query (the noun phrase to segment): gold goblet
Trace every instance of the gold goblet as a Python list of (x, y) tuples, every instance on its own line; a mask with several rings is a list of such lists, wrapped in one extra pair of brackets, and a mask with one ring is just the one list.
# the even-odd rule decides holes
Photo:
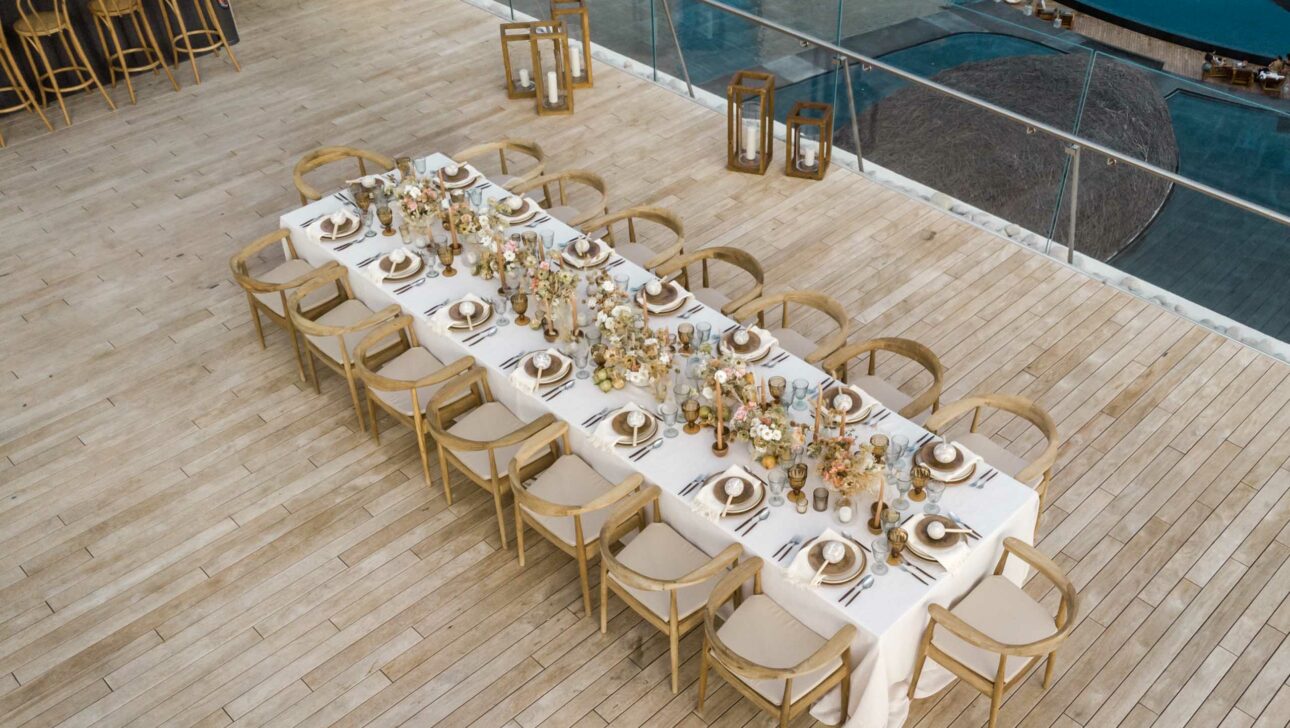
[(414, 178), (414, 166), (412, 158), (408, 156), (401, 156), (396, 158), (396, 167), (400, 174), (400, 181), (407, 181)]
[(454, 255), (450, 245), (439, 245), (437, 251), (438, 260), (445, 266), (441, 273), (447, 277), (455, 276), (457, 272), (452, 266)]
[(393, 218), (393, 213), (389, 206), (383, 204), (377, 208), (377, 217), (383, 228), (382, 233), (385, 236), (393, 236), (395, 232), (392, 226)]
[(806, 483), (808, 472), (808, 466), (804, 463), (796, 463), (788, 468), (788, 480), (791, 491), (787, 497), (795, 503), (803, 502), (806, 498), (803, 489)]
[(676, 331), (677, 337), (680, 347), (680, 353), (688, 356), (694, 353), (692, 346), (694, 331), (694, 325), (687, 322), (679, 325)]
[(700, 412), (700, 405), (698, 400), (694, 398), (689, 398), (682, 404), (682, 410), (684, 417), (686, 423), (683, 428), (684, 432), (691, 435), (697, 434), (701, 431), (701, 427), (698, 423)]
[(889, 444), (889, 438), (884, 434), (879, 433), (872, 436), (870, 442), (875, 460), (881, 464), (885, 464), (885, 459)]
[(899, 565), (903, 564), (903, 559), (902, 552), (906, 547), (908, 540), (908, 534), (902, 527), (895, 527), (890, 530), (887, 535), (890, 549), (887, 559), (889, 565)]
[(529, 302), (527, 294), (523, 292), (517, 292), (512, 295), (510, 299), (513, 310), (517, 315), (515, 319), (515, 324), (522, 326), (528, 325), (531, 320), (525, 315), (527, 311)]
[(769, 378), (768, 383), (768, 387), (769, 393), (775, 402), (782, 402), (787, 386), (787, 382), (784, 377), (776, 375)]
[(926, 466), (918, 465), (911, 468), (911, 489), (907, 496), (909, 500), (919, 502), (925, 501), (926, 496), (926, 488), (931, 476), (931, 471)]

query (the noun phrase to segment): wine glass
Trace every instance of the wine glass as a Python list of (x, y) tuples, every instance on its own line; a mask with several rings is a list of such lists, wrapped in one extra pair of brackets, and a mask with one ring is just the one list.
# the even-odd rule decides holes
[(892, 504), (893, 508), (898, 511), (904, 511), (910, 508), (911, 504), (907, 499), (907, 495), (911, 487), (911, 481), (909, 469), (904, 467), (899, 467), (897, 473), (895, 486), (899, 496)]
[(945, 488), (944, 483), (937, 481), (930, 481), (926, 487), (926, 504), (923, 511), (928, 514), (938, 514), (940, 510), (939, 502), (944, 492)]
[(888, 573), (888, 567), (886, 562), (886, 558), (890, 548), (886, 539), (880, 538), (870, 544), (872, 555), (872, 561), (870, 567), (871, 571), (876, 575), (882, 575)]
[(437, 248), (437, 253), (439, 260), (444, 266), (442, 274), (447, 277), (455, 276), (457, 272), (452, 266), (454, 255), (450, 245), (442, 245)]
[(807, 409), (806, 400), (806, 395), (809, 387), (809, 383), (806, 379), (798, 378), (792, 382), (793, 409), (797, 411), (804, 411)]
[(785, 502), (784, 496), (787, 485), (787, 474), (783, 468), (777, 467), (770, 470), (768, 474), (768, 484), (770, 488), (770, 505), (775, 506), (782, 506)]
[(663, 433), (666, 438), (674, 438), (679, 434), (675, 426), (677, 422), (677, 418), (679, 409), (675, 402), (667, 401), (660, 405), (659, 410), (664, 423), (667, 427)]
[(497, 316), (494, 323), (499, 326), (505, 326), (510, 324), (510, 320), (505, 315), (508, 302), (508, 298), (504, 295), (498, 295), (490, 297), (492, 304)]
[(701, 345), (705, 343), (709, 340), (712, 330), (712, 325), (708, 322), (700, 322), (695, 325), (696, 335), (696, 344)]

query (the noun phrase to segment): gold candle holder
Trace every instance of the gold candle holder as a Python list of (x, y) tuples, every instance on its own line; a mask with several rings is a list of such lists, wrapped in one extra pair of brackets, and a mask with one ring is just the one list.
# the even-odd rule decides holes
[(887, 537), (890, 549), (887, 559), (889, 565), (897, 566), (903, 564), (903, 552), (907, 545), (908, 541), (908, 534), (903, 528), (897, 527), (892, 529), (888, 532)]
[(406, 182), (415, 178), (415, 169), (413, 161), (410, 156), (400, 156), (395, 159), (396, 167), (400, 174), (400, 181)]
[(876, 501), (870, 505), (871, 517), (866, 521), (866, 525), (871, 534), (878, 535), (883, 532), (883, 518), (890, 509), (887, 504)]
[(926, 496), (926, 488), (931, 476), (930, 470), (926, 466), (918, 465), (911, 468), (911, 489), (907, 496), (909, 500), (919, 502), (925, 501)]

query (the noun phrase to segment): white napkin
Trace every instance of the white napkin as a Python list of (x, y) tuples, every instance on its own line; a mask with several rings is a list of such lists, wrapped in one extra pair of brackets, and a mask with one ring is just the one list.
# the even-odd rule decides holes
[(592, 245), (596, 246), (597, 254), (593, 257), (584, 259), (579, 257), (576, 252), (567, 245), (561, 253), (561, 258), (569, 264), (577, 268), (585, 268), (594, 266), (599, 264), (609, 257), (611, 250), (609, 246), (603, 243), (592, 241)]
[[(387, 276), (387, 272), (383, 271), (380, 264), (382, 260), (389, 257), (394, 251), (390, 251), (371, 263), (366, 270), (369, 278), (378, 284), (382, 284)], [(405, 246), (401, 246), (395, 249), (401, 249), (410, 258), (418, 258), (419, 254), (412, 248)]]
[(700, 515), (715, 523), (720, 520), (722, 511), (725, 507), (725, 500), (716, 498), (709, 483), (720, 483), (731, 477), (738, 477), (753, 483), (760, 482), (760, 478), (752, 474), (739, 465), (733, 465), (719, 475), (711, 477), (700, 488), (691, 502), (691, 508)]
[[(620, 436), (613, 428), (612, 422), (622, 412), (640, 411), (645, 413), (647, 417), (651, 415), (633, 402), (628, 402), (623, 408), (607, 416), (597, 425), (590, 438), (592, 444), (602, 450), (611, 451), (617, 446)], [(649, 442), (650, 438), (641, 433), (639, 445), (643, 445)]]
[(950, 443), (964, 454), (964, 462), (958, 469), (950, 473), (934, 470), (933, 476), (941, 475), (945, 477), (939, 479), (950, 481), (957, 481), (963, 477), (976, 465), (984, 461), (983, 459), (964, 446), (957, 442)]
[[(745, 360), (751, 361), (759, 358), (765, 355), (770, 349), (778, 344), (777, 339), (766, 330), (754, 325), (750, 325), (747, 330), (753, 333), (759, 338), (760, 344), (758, 348), (745, 354), (741, 354), (734, 351), (733, 348), (728, 349), (729, 353), (733, 354)], [(726, 347), (727, 339), (723, 335), (722, 342), (723, 348)]]
[(362, 177), (350, 180), (346, 180), (346, 185), (358, 183), (367, 189), (374, 189), (383, 185), (390, 180), (381, 174), (370, 174)]
[(796, 555), (786, 570), (787, 580), (796, 586), (804, 588), (819, 586), (813, 582), (816, 570), (811, 567), (809, 563), (808, 551), (818, 542), (839, 541), (845, 543), (847, 547), (858, 551), (858, 547), (843, 536), (831, 528), (827, 528), (818, 538), (799, 549)]
[(692, 294), (674, 282), (668, 282), (663, 286), (674, 288), (679, 294), (677, 298), (667, 304), (659, 305), (648, 302), (648, 297), (643, 295), (641, 300), (645, 300), (651, 314), (658, 314), (675, 311), (685, 307), (688, 301), (692, 298)]
[[(920, 541), (920, 548), (930, 555), (952, 575), (956, 574), (966, 561), (970, 553), (970, 548), (967, 544), (968, 538), (964, 535), (955, 546), (949, 549), (934, 549), (923, 547)], [(921, 513), (916, 515), (906, 523), (903, 527), (909, 535), (911, 541), (915, 539), (915, 529), (922, 520), (927, 516)]]
[(322, 227), (322, 221), (330, 219), (333, 224), (333, 230), (345, 228), (358, 220), (358, 216), (348, 210), (342, 208), (331, 213), (320, 217), (311, 225), (307, 229), (309, 236), (318, 243), (326, 239)]
[[(439, 309), (429, 320), (429, 326), (435, 332), (441, 334), (447, 334), (452, 331), (451, 326), (456, 322), (451, 316), (451, 310), (459, 301), (470, 301), (476, 303), (477, 311), (486, 309), (489, 304), (473, 294), (468, 294), (458, 301), (451, 303)], [(465, 329), (458, 329), (465, 332)]]
[[(525, 362), (531, 358), (532, 354), (524, 356), (509, 377), (511, 383), (522, 391), (530, 393), (536, 392), (540, 384), (538, 380), (528, 375), (525, 369)], [(549, 348), (545, 351), (551, 358), (551, 366), (548, 371), (552, 372), (559, 371), (566, 366), (566, 358), (553, 348)], [(544, 370), (543, 375), (548, 373)]]

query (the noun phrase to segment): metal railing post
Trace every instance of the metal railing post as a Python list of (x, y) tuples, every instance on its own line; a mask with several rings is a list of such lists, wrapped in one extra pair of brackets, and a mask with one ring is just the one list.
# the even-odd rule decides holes
[(690, 97), (694, 98), (695, 96), (688, 69), (681, 46), (674, 21), (672, 17), (668, 0), (661, 0), (664, 8), (664, 13), (667, 20), (679, 61), (684, 80)]
[(862, 152), (861, 139), (858, 126), (858, 120), (849, 63), (849, 59), (843, 55), (839, 55), (835, 57), (841, 64), (844, 75), (850, 114), (850, 122), (855, 148), (855, 153), (860, 172), (864, 173), (864, 161)]
[(1072, 158), (1071, 169), (1070, 200), (1070, 215), (1067, 248), (1067, 262), (1073, 265), (1076, 246), (1076, 235), (1081, 149), (1080, 145), (1073, 144), (1066, 147), (1066, 154)]

